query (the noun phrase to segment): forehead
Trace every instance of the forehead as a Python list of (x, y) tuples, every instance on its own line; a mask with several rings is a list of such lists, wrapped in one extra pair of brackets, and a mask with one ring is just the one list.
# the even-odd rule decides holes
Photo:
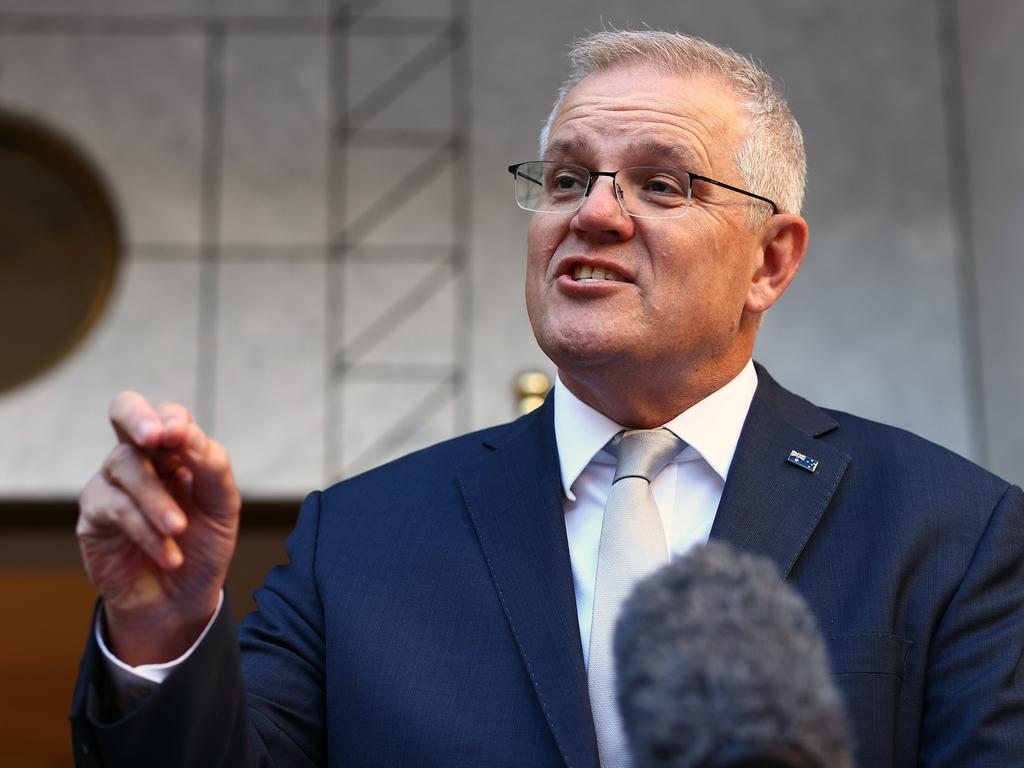
[(617, 68), (592, 74), (576, 85), (565, 98), (552, 123), (545, 155), (570, 155), (581, 160), (615, 160), (634, 163), (673, 163), (694, 171), (718, 169), (731, 164), (747, 127), (745, 113), (721, 78), (699, 75), (682, 76), (643, 66)]

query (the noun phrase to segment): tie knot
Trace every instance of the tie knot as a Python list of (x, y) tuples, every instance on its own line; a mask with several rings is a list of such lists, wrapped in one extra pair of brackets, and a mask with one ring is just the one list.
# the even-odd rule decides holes
[(650, 483), (685, 446), (685, 442), (665, 428), (649, 430), (629, 430), (621, 432), (609, 443), (609, 450), (617, 454), (617, 464), (613, 483), (625, 477), (642, 477)]

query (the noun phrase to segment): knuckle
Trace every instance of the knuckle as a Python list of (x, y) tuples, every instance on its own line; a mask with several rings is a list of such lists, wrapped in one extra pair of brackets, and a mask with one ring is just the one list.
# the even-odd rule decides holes
[(79, 541), (83, 541), (96, 538), (105, 529), (89, 517), (80, 515), (75, 526), (75, 536)]
[(80, 538), (90, 532), (92, 528), (90, 520), (91, 516), (87, 511), (80, 501), (79, 508), (79, 514), (76, 520), (75, 531), (75, 535)]
[(80, 510), (88, 504), (94, 496), (100, 489), (105, 481), (100, 471), (91, 476), (83, 487), (78, 497), (78, 504)]
[(112, 524), (117, 527), (121, 527), (121, 521), (127, 507), (131, 504), (130, 499), (97, 475), (85, 488), (79, 498), (79, 515), (76, 522), (76, 535), (81, 536), (91, 534)]
[(110, 451), (104, 465), (103, 472), (107, 479), (113, 482), (117, 482), (124, 479), (124, 476), (131, 466), (137, 460), (136, 451), (134, 447), (126, 443), (119, 443)]
[(91, 477), (78, 497), (79, 521), (83, 518), (95, 518), (102, 507), (102, 500), (109, 486), (107, 479), (98, 473)]
[(106, 506), (105, 511), (108, 517), (120, 527), (125, 528), (130, 527), (135, 510), (134, 505), (128, 502), (124, 496), (118, 496), (111, 499)]
[(76, 535), (80, 535), (87, 529), (91, 527), (90, 523), (96, 516), (96, 508), (91, 494), (83, 491), (78, 500), (78, 515), (76, 519), (76, 525), (75, 529)]

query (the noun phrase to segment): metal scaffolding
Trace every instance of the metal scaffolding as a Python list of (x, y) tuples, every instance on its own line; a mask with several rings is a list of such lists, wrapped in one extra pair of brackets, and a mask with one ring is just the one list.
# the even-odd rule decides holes
[[(388, 2), (344, 3), (333, 10), (331, 41), (331, 92), (335, 119), (331, 132), (328, 191), (330, 224), (327, 293), (327, 350), (325, 472), (329, 481), (375, 465), (425, 441), (465, 430), (470, 421), (465, 390), (470, 351), (468, 255), (470, 198), (468, 143), (471, 116), (469, 98), (468, 4), (463, 0), (444, 0), (431, 16), (385, 13)], [(345, 307), (362, 288), (355, 280), (369, 277), (376, 287), (374, 306), (354, 324)], [(409, 355), (423, 330), (422, 321), (450, 326), (431, 329), (444, 343), (427, 355)], [(411, 243), (406, 229), (417, 225), (403, 215), (416, 204), (425, 209), (432, 233)], [(452, 306), (424, 317), (423, 309), (440, 301)], [(369, 419), (359, 418), (370, 408), (374, 414)], [(433, 421), (433, 431), (423, 429)]]

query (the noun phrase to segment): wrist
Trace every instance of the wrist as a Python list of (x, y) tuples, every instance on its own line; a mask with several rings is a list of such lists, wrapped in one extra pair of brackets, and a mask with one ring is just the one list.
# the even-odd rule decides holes
[(220, 603), (221, 596), (219, 591), (202, 610), (191, 610), (186, 613), (171, 609), (158, 612), (125, 611), (113, 608), (105, 601), (101, 617), (101, 630), (108, 648), (116, 657), (129, 666), (160, 664), (175, 660), (187, 652), (201, 636), (215, 614)]

